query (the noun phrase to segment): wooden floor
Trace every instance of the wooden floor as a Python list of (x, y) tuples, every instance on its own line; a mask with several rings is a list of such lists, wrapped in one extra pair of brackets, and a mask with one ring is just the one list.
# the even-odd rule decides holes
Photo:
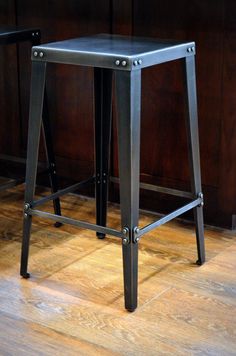
[[(56, 229), (50, 221), (34, 219), (31, 243), (29, 269), (32, 279), (26, 280), (19, 278), (19, 262), (21, 245), (22, 223), (23, 186), (20, 187), (1, 193), (0, 234), (0, 355), (143, 355), (236, 355), (236, 236), (232, 232), (206, 228), (206, 240), (207, 262), (203, 267), (195, 266), (196, 255), (195, 236), (193, 226), (185, 223), (172, 222), (144, 236), (140, 242), (139, 267), (139, 308), (133, 313), (125, 312), (123, 305), (123, 291), (121, 245), (120, 240), (112, 237), (99, 241), (93, 232), (66, 226)], [(64, 215), (94, 221), (94, 201), (70, 195), (63, 199), (62, 206)], [(109, 225), (115, 228), (120, 226), (118, 206), (111, 205), (109, 211)], [(156, 218), (150, 214), (141, 215), (141, 225), (147, 224)]]

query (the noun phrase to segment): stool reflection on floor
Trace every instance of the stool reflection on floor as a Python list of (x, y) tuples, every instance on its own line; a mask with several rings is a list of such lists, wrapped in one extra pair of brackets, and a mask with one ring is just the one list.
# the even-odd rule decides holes
[[(22, 42), (30, 42), (33, 46), (40, 45), (41, 33), (38, 28), (28, 28), (20, 27), (7, 26), (3, 27), (0, 27), (0, 45), (18, 44)], [(58, 189), (58, 185), (56, 172), (55, 159), (53, 150), (52, 139), (48, 113), (46, 101), (44, 107), (43, 120), (43, 124), (44, 138), (46, 153), (48, 164), (48, 172), (50, 180), (52, 193), (56, 192)], [(4, 184), (0, 185), (0, 190), (4, 190), (9, 188), (24, 181), (24, 177), (17, 180), (12, 180)], [(58, 198), (53, 201), (55, 214), (61, 215), (60, 208), (60, 203)], [(19, 63), (19, 59), (17, 54), (18, 74), (18, 92), (20, 98)], [(55, 226), (60, 226), (60, 223), (56, 223)], [(19, 114), (21, 121), (21, 111)], [(12, 158), (8, 156), (8, 160)]]
[[(97, 35), (37, 46), (32, 49), (32, 79), (28, 146), (23, 238), (21, 264), (21, 275), (25, 278), (29, 277), (27, 270), (31, 224), (34, 215), (93, 230), (97, 232), (98, 237), (104, 238), (106, 233), (122, 239), (125, 305), (128, 311), (134, 311), (137, 305), (138, 247), (138, 243), (143, 234), (167, 222), (189, 210), (194, 209), (196, 228), (198, 258), (197, 262), (200, 266), (205, 260), (203, 217), (203, 195), (201, 189), (197, 110), (195, 74), (195, 42), (181, 43), (169, 41), (110, 35)], [(96, 164), (95, 175), (87, 180), (74, 185), (42, 199), (34, 201), (36, 169), (38, 156), (39, 137), (43, 105), (46, 65), (51, 62), (55, 63), (72, 64), (94, 67), (95, 95), (95, 132)], [(186, 70), (186, 85), (188, 100), (189, 113), (187, 121), (187, 130), (192, 182), (192, 192), (186, 192), (139, 183), (140, 130), (141, 72), (143, 68), (178, 59), (184, 60)], [(118, 121), (119, 167), (120, 185), (121, 231), (106, 227), (107, 193), (109, 174), (109, 150), (111, 126), (112, 78), (115, 74)], [(95, 183), (96, 191), (96, 224), (78, 220), (41, 211), (36, 208), (45, 202), (77, 189), (78, 187), (88, 183)], [(138, 225), (139, 213), (139, 186), (144, 188), (189, 198), (189, 203), (160, 219), (140, 229)]]

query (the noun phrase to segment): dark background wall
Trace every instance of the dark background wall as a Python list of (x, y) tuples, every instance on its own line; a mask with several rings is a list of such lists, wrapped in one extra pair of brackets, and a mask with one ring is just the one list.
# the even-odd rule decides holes
[[(80, 1), (72, 0), (48, 1), (30, 0), (0, 1), (0, 23), (40, 27), (42, 31), (42, 41), (45, 42), (101, 32), (105, 32), (187, 40), (195, 40), (197, 45), (197, 73), (201, 159), (203, 188), (205, 196), (205, 222), (232, 229), (236, 209), (236, 37), (236, 3), (232, 0), (207, 0), (203, 1), (191, 0), (191, 7), (188, 0), (145, 1), (141, 0), (126, 1), (104, 0), (97, 1), (93, 0)], [(143, 181), (175, 188), (189, 189), (189, 174), (187, 156), (184, 119), (183, 72), (181, 62), (172, 62), (153, 68), (144, 70), (142, 76), (142, 120), (141, 177)], [(55, 148), (60, 176), (76, 180), (85, 177), (93, 172), (93, 74), (91, 69), (72, 66), (50, 65), (48, 69), (47, 87), (49, 99), (49, 106), (55, 141)], [(17, 52), (15, 46), (0, 49), (0, 93), (1, 115), (0, 149), (2, 153), (24, 156), (26, 147), (30, 68), (29, 45), (21, 45), (19, 52), (20, 73), (18, 71), (16, 58)], [(167, 212), (183, 203), (178, 198), (141, 191), (141, 207), (161, 212)], [(114, 121), (112, 154), (111, 163), (112, 174), (117, 175), (116, 125)], [(111, 200), (118, 200), (118, 190), (116, 185), (111, 185)], [(17, 83), (19, 73), (21, 84), (19, 90)], [(22, 111), (22, 119), (18, 114), (18, 109)]]

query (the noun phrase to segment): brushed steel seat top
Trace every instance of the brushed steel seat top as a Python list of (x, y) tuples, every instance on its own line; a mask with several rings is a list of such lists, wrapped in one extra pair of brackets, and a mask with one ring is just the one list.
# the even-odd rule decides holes
[(100, 35), (89, 36), (45, 44), (33, 47), (32, 52), (32, 59), (50, 62), (64, 63), (116, 69), (127, 70), (133, 70), (176, 59), (183, 58), (195, 54), (195, 42), (178, 42), (171, 40), (160, 40), (149, 38), (133, 37), (105, 34), (98, 34)]

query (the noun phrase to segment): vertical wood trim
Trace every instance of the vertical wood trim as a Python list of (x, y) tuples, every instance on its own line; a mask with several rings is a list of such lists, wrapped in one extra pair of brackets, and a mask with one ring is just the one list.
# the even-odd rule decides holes
[(132, 35), (133, 31), (133, 0), (125, 1), (127, 0), (119, 0), (121, 1), (112, 0), (112, 33), (116, 34), (131, 35)]
[(234, 34), (236, 30), (235, 21), (234, 22), (236, 7), (235, 2), (231, 0), (223, 1), (224, 23), (223, 52), (223, 61), (222, 88), (221, 99), (222, 103), (221, 118), (222, 122), (221, 127), (220, 158), (219, 167), (220, 167), (219, 178), (218, 204), (220, 220), (220, 225), (222, 220), (224, 226), (231, 228), (235, 228), (234, 223), (236, 212), (236, 161), (235, 157), (236, 137), (236, 105), (235, 101), (236, 93), (236, 69), (235, 60), (236, 58), (234, 50), (236, 42)]

